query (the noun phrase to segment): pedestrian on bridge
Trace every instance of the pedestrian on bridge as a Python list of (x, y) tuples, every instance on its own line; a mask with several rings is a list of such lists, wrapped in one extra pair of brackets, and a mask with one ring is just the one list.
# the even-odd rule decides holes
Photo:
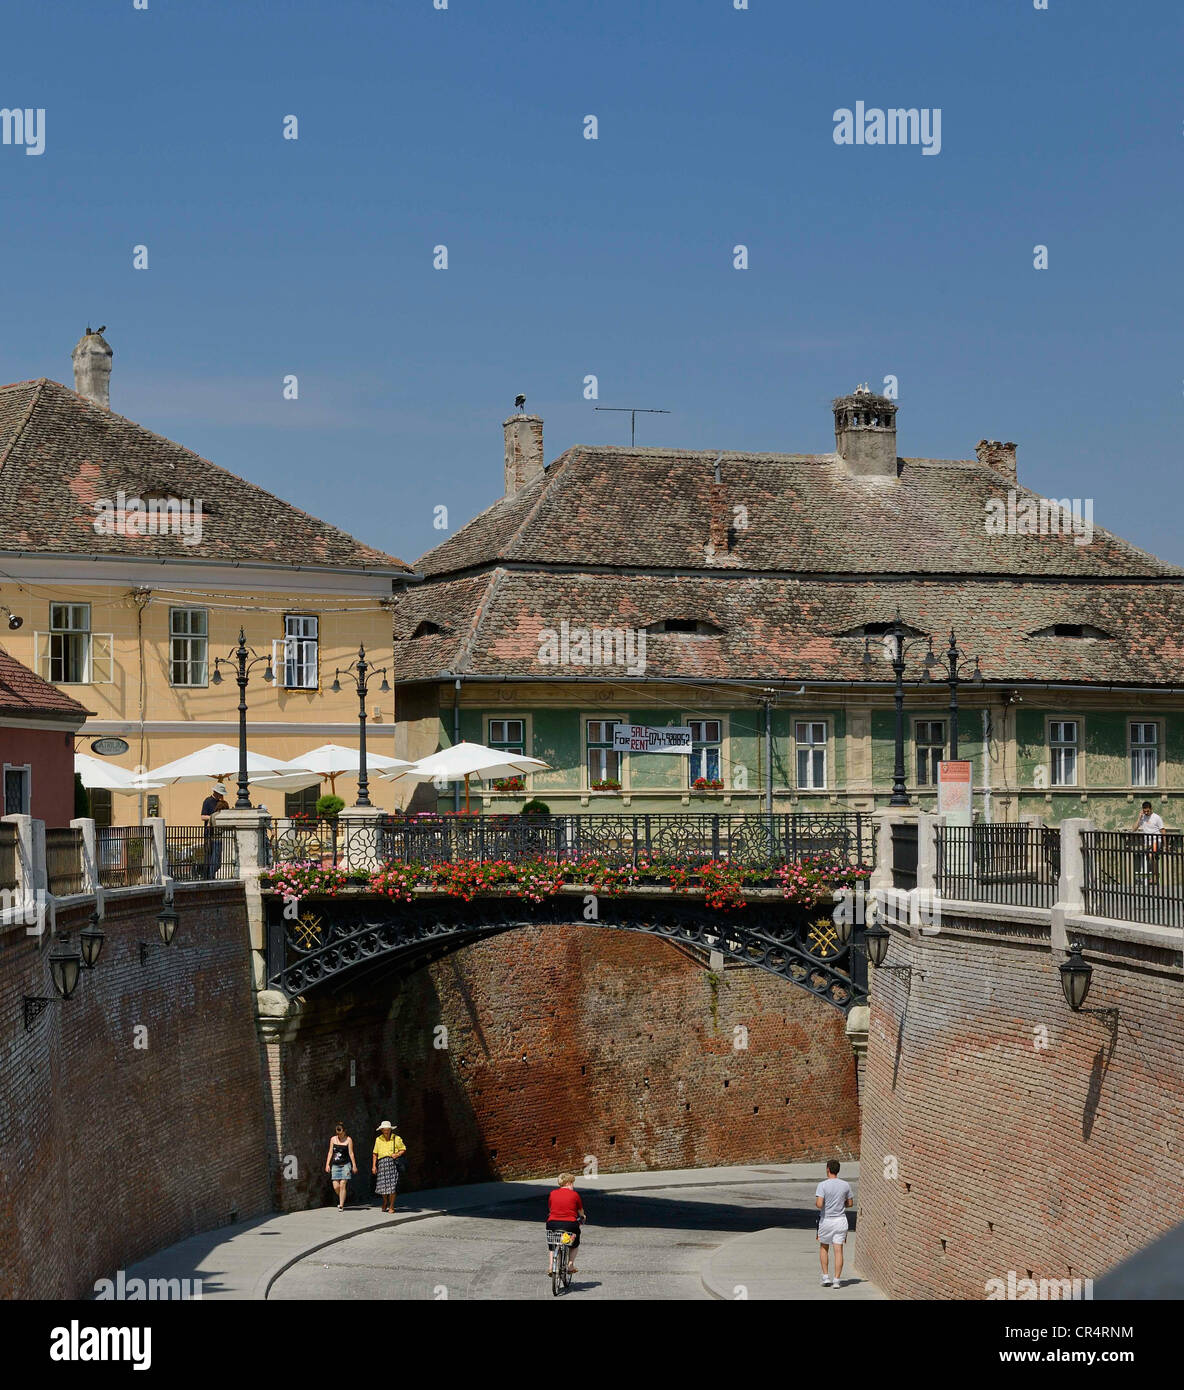
[(406, 1146), (388, 1119), (380, 1123), (372, 1154), (372, 1174), (376, 1179), (376, 1191), (383, 1198), (382, 1210), (393, 1214), (399, 1177), (397, 1161), (406, 1151)]
[(325, 1171), (330, 1175), (332, 1184), (339, 1201), (339, 1210), (344, 1210), (350, 1176), (356, 1176), (358, 1170), (352, 1137), (347, 1134), (345, 1124), (339, 1121), (329, 1143), (329, 1148), (326, 1160)]

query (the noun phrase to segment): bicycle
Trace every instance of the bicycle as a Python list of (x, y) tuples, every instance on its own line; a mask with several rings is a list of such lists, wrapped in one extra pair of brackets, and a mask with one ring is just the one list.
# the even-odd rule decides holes
[(547, 1231), (548, 1244), (554, 1251), (551, 1279), (553, 1296), (557, 1296), (569, 1289), (571, 1284), (570, 1257), (575, 1237), (570, 1231)]

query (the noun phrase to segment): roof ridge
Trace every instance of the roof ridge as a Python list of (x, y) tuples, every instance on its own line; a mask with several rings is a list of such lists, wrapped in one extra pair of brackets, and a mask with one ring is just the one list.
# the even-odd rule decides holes
[(538, 490), (538, 496), (513, 532), (509, 544), (504, 548), (505, 552), (502, 558), (509, 560), (513, 558), (515, 550), (523, 539), (525, 530), (537, 515), (544, 500), (550, 492), (550, 480), (560, 475), (570, 450), (560, 455), (553, 463), (549, 472), (546, 466), (539, 476), (545, 480)]
[(30, 400), (7, 447), (0, 456), (0, 474), (4, 467), (20, 439), (32, 416), (34, 410), (40, 398), (48, 379), (43, 377), (36, 380), (30, 396)]
[(484, 593), (474, 606), (468, 634), (463, 638), (455, 652), (454, 664), (459, 668), (470, 662), (475, 644), (485, 615), (508, 573), (500, 567), (496, 567), (484, 587)]

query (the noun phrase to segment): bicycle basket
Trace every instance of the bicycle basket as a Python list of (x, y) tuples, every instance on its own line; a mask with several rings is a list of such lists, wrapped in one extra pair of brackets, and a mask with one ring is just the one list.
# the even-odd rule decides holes
[(561, 1245), (570, 1245), (574, 1243), (575, 1236), (570, 1232), (554, 1230), (548, 1229), (546, 1233), (548, 1246), (553, 1248)]

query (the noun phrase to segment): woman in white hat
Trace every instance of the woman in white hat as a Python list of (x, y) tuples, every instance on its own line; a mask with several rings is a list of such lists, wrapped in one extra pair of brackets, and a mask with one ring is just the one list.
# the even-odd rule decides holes
[(372, 1156), (372, 1174), (376, 1179), (376, 1191), (382, 1198), (384, 1212), (394, 1213), (399, 1174), (396, 1160), (407, 1151), (402, 1138), (395, 1131), (390, 1120), (383, 1120), (379, 1125)]

